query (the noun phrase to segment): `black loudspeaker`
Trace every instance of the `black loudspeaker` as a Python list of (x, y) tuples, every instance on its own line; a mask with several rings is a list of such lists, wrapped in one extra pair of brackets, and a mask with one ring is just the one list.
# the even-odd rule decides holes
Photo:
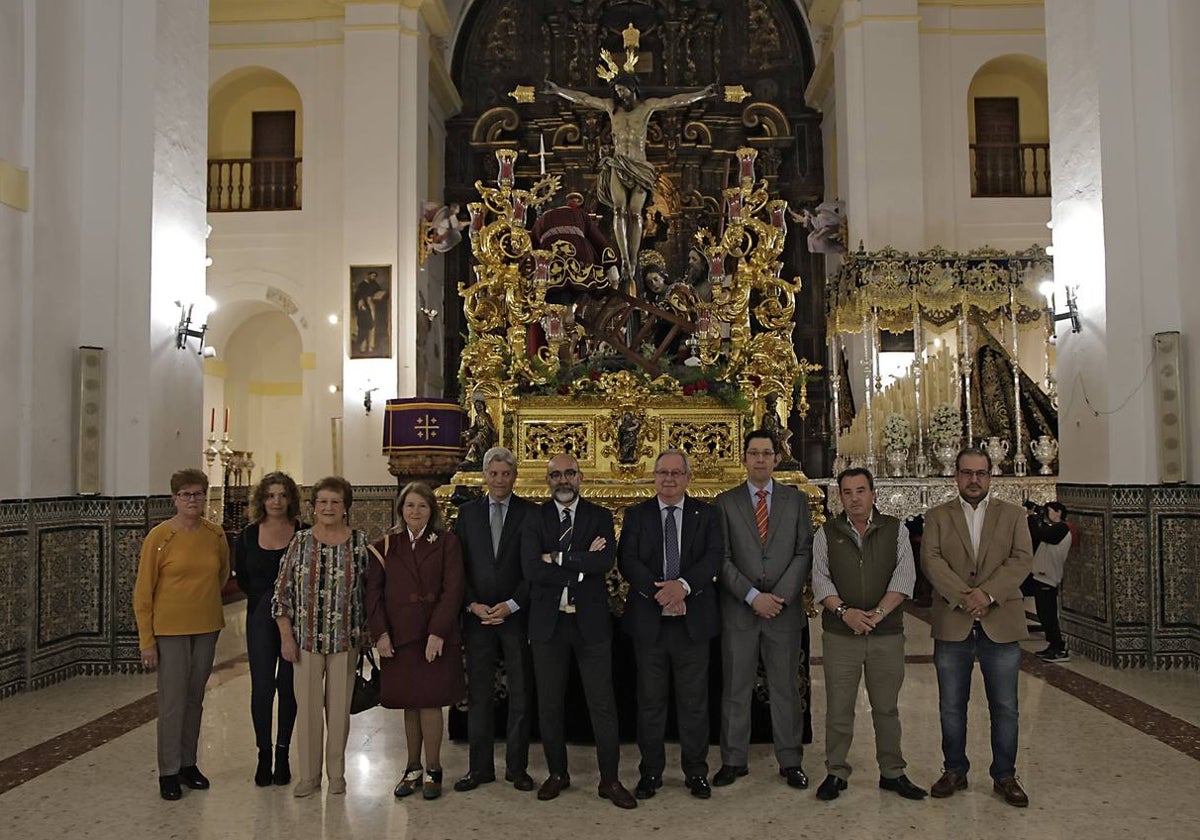
[(1165, 484), (1185, 482), (1188, 459), (1187, 433), (1188, 429), (1185, 414), (1186, 397), (1184, 391), (1182, 334), (1178, 331), (1155, 333), (1154, 338), (1154, 362), (1155, 416), (1157, 427), (1157, 450), (1160, 482)]
[(83, 346), (77, 350), (77, 388), (75, 449), (76, 461), (76, 493), (83, 495), (99, 494), (102, 489), (102, 423), (104, 411), (104, 362), (105, 352), (102, 348)]

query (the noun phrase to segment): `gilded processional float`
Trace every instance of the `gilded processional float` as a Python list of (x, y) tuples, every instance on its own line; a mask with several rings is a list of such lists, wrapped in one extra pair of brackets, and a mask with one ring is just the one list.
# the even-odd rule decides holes
[[(549, 84), (546, 92), (609, 112), (615, 147), (600, 175), (613, 180), (601, 200), (613, 207), (615, 248), (594, 232), (597, 223), (581, 209), (582, 195), (563, 196), (562, 176), (546, 172), (543, 150), (539, 174), (526, 184), (516, 177), (518, 149), (498, 148), (495, 183), (476, 182), (479, 200), (468, 204), (473, 279), (459, 284), (467, 331), (459, 372), (460, 386), (473, 412), (463, 469), (451, 484), (475, 485), (484, 444), (503, 443), (517, 455), (522, 481), (537, 495), (544, 490), (542, 470), (547, 459), (560, 451), (575, 454), (587, 476), (586, 494), (616, 511), (653, 493), (650, 476), (655, 456), (666, 447), (688, 452), (694, 476), (688, 491), (706, 498), (744, 479), (740, 450), (745, 432), (761, 426), (771, 431), (786, 454), (778, 479), (804, 486), (819, 513), (822, 492), (810, 486), (788, 448), (788, 414), (808, 412), (806, 375), (819, 368), (796, 356), (791, 337), (800, 279), (784, 277), (782, 254), (788, 231), (787, 202), (772, 195), (767, 181), (756, 174), (757, 149), (747, 146), (732, 151), (733, 182), (719, 196), (720, 227), (696, 230), (685, 270), (671, 270), (660, 251), (640, 247), (642, 207), (653, 181), (653, 167), (641, 178), (624, 170), (645, 166), (645, 109), (658, 110), (719, 95), (734, 103), (749, 95), (739, 86), (712, 87), (663, 99), (638, 100), (633, 72), (638, 58), (638, 31), (631, 26), (624, 31), (625, 61), (621, 65), (605, 50), (598, 72), (627, 107)], [(532, 87), (512, 92), (517, 101), (533, 101)]]

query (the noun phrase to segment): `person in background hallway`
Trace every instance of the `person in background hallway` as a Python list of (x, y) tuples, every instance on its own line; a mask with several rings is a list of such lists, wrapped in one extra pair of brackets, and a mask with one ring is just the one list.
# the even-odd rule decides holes
[(876, 493), (870, 471), (851, 467), (837, 476), (843, 514), (829, 518), (814, 536), (812, 586), (814, 600), (822, 606), (823, 656), (827, 703), (826, 726), (826, 778), (817, 789), (818, 800), (835, 800), (847, 787), (851, 769), (848, 756), (853, 737), (860, 680), (864, 672), (874, 727), (880, 787), (912, 800), (925, 799), (927, 792), (913, 784), (904, 773), (906, 765), (901, 749), (901, 728), (898, 699), (905, 672), (903, 612), (900, 608), (913, 593), (915, 567), (908, 531), (899, 520), (875, 509)]
[(619, 781), (620, 748), (616, 704), (612, 678), (612, 620), (607, 601), (606, 576), (613, 566), (616, 544), (612, 515), (606, 509), (581, 498), (579, 492), (584, 476), (575, 457), (564, 453), (549, 460), (546, 477), (552, 498), (525, 518), (521, 546), (523, 572), (530, 585), (529, 635), (537, 685), (540, 729), (549, 775), (537, 793), (540, 801), (554, 800), (570, 785), (565, 738), (564, 703), (571, 656), (576, 658), (593, 729), (600, 773), (599, 796), (624, 809), (636, 808), (637, 800)]
[(1026, 501), (1026, 507), (1031, 508), (1028, 519), (1033, 549), (1033, 571), (1021, 585), (1023, 595), (1034, 597), (1038, 618), (1049, 646), (1035, 655), (1047, 662), (1065, 662), (1070, 660), (1061, 631), (1058, 612), (1058, 598), (1065, 562), (1073, 542), (1073, 536), (1066, 521), (1067, 507), (1056, 501), (1051, 501), (1040, 507)]
[(710, 642), (720, 631), (715, 582), (725, 552), (719, 511), (685, 494), (692, 472), (685, 452), (667, 449), (657, 457), (654, 468), (655, 497), (627, 509), (618, 551), (620, 571), (630, 585), (624, 625), (634, 642), (637, 668), (638, 743), (641, 756), (641, 777), (634, 794), (640, 799), (651, 799), (661, 785), (666, 760), (664, 744), (670, 683), (674, 682), (682, 768), (686, 786), (694, 798), (711, 798), (707, 764), (709, 725), (708, 700)]
[(207, 475), (198, 469), (183, 469), (172, 475), (170, 483), (176, 515), (151, 529), (143, 543), (133, 597), (143, 667), (157, 670), (157, 735), (160, 797), (168, 801), (181, 799), (181, 783), (194, 791), (208, 789), (211, 783), (197, 768), (197, 754), (206, 682), (212, 670), (217, 638), (224, 625), (221, 591), (230, 574), (229, 551), (223, 529), (203, 518), (208, 484)]
[[(367, 576), (367, 611), (371, 632), (382, 659), (382, 706), (403, 711), (408, 760), (405, 772), (392, 793), (402, 799), (422, 788), (423, 799), (432, 800), (441, 796), (443, 773), (440, 751), (443, 734), (443, 707), (460, 702), (464, 693), (460, 617), (464, 596), (464, 574), (460, 544), (454, 534), (447, 532), (436, 500), (429, 486), (416, 481), (402, 488), (396, 508), (405, 526), (399, 534), (390, 534), (370, 547), (372, 558)], [(426, 766), (422, 770), (422, 749)]]
[(783, 458), (770, 431), (759, 429), (745, 435), (742, 460), (747, 472), (747, 481), (718, 495), (716, 505), (722, 513), (725, 527), (725, 552), (720, 578), (721, 588), (723, 694), (721, 724), (721, 767), (713, 779), (714, 786), (726, 786), (748, 773), (748, 753), (751, 723), (751, 697), (761, 653), (768, 685), (773, 740), (780, 773), (792, 788), (806, 789), (809, 781), (803, 770), (803, 719), (797, 682), (803, 633), (808, 621), (800, 598), (810, 572), (812, 537), (811, 519), (806, 497), (798, 489), (773, 481), (773, 472)]
[(455, 783), (455, 791), (465, 792), (495, 780), (494, 751), (494, 687), (498, 657), (503, 656), (508, 688), (508, 712), (506, 732), (506, 779), (521, 791), (533, 791), (534, 783), (527, 771), (531, 725), (532, 667), (528, 646), (527, 623), (529, 585), (521, 570), (520, 537), (525, 517), (537, 508), (535, 504), (512, 493), (517, 474), (515, 455), (505, 447), (493, 447), (483, 454), (483, 473), (487, 494), (461, 505), (455, 528), (463, 552), (466, 581), (466, 604), (465, 629), (469, 703), (468, 708), (469, 772)]
[(345, 794), (345, 749), (349, 728), (349, 711), (359, 648), (367, 642), (363, 590), (366, 571), (368, 538), (364, 532), (349, 528), (346, 519), (353, 500), (351, 484), (341, 477), (332, 476), (321, 479), (313, 488), (314, 523), (311, 529), (297, 531), (283, 557), (273, 593), (271, 609), (279, 627), (282, 657), (293, 664), (297, 691), (297, 764), (299, 779), (293, 789), (294, 797), (309, 797), (321, 788), (323, 749), (329, 794)]
[(974, 662), (978, 660), (983, 677), (990, 715), (992, 755), (990, 771), (995, 791), (1011, 806), (1026, 807), (1030, 801), (1015, 775), (1018, 740), (1018, 681), (1021, 653), (1018, 642), (1027, 636), (1021, 584), (1031, 571), (1032, 557), (1030, 534), (1020, 507), (989, 496), (991, 461), (985, 451), (967, 447), (956, 458), (958, 498), (931, 509), (925, 519), (921, 565), (935, 590), (931, 615), (935, 666), (938, 680), (944, 773), (930, 791), (935, 798), (946, 798), (967, 787), (968, 760), (966, 753), (967, 709)]
[[(284, 472), (271, 472), (264, 476), (252, 493), (249, 505), (250, 524), (242, 531), (235, 545), (236, 582), (246, 596), (246, 642), (251, 681), (251, 713), (258, 752), (258, 760), (254, 780), (257, 786), (290, 784), (289, 748), (297, 709), (292, 664), (282, 658), (279, 628), (271, 614), (271, 597), (283, 554), (297, 530), (307, 527), (299, 521), (300, 497), (296, 482)], [(272, 748), (272, 716), (277, 695), (278, 699), (277, 734)]]

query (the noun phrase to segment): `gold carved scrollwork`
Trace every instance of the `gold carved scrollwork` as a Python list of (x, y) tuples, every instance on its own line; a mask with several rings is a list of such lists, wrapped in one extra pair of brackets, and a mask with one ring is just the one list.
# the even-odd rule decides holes
[(581, 463), (591, 460), (590, 437), (589, 423), (584, 422), (534, 423), (523, 424), (523, 442), (520, 459), (527, 461), (545, 461), (557, 454), (565, 452), (573, 454)]
[(694, 475), (701, 477), (720, 473), (719, 462), (737, 458), (740, 442), (736, 421), (699, 422), (671, 421), (666, 424), (665, 441), (667, 446), (687, 451)]

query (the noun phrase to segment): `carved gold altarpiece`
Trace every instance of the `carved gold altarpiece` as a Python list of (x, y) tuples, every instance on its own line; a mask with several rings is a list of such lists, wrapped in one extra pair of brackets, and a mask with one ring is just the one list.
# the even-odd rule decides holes
[[(545, 461), (562, 451), (575, 454), (585, 475), (584, 494), (615, 511), (654, 494), (651, 475), (655, 455), (666, 448), (688, 451), (694, 475), (688, 492), (707, 499), (744, 479), (741, 453), (743, 434), (759, 425), (769, 395), (775, 395), (785, 418), (792, 411), (807, 413), (806, 375), (820, 368), (796, 357), (791, 340), (799, 278), (783, 279), (780, 256), (787, 234), (785, 201), (771, 197), (766, 182), (755, 177), (756, 150), (743, 147), (736, 152), (739, 168), (737, 185), (724, 190), (725, 219), (719, 231), (699, 230), (695, 245), (708, 262), (712, 296), (706, 300), (681, 283), (657, 304), (674, 317), (688, 362), (674, 365), (660, 348), (629, 342), (640, 357), (632, 361), (597, 341), (597, 334), (614, 334), (604, 319), (610, 300), (620, 298), (601, 266), (581, 264), (570, 245), (562, 241), (538, 250), (526, 226), (527, 213), (547, 204), (559, 189), (558, 175), (544, 175), (527, 188), (518, 187), (514, 174), (515, 150), (498, 149), (499, 174), (495, 187), (477, 183), (480, 201), (469, 204), (474, 281), (459, 285), (468, 332), (458, 377), (466, 400), (482, 399), (497, 424), (501, 444), (515, 452), (519, 470), (518, 492), (535, 498), (545, 495)], [(778, 473), (778, 479), (804, 488), (819, 523), (823, 493), (798, 470)], [(461, 471), (452, 485), (481, 486), (481, 474)], [(649, 337), (645, 323), (634, 319), (628, 329)], [(653, 317), (628, 298), (640, 319)], [(541, 333), (530, 341), (535, 324)]]

